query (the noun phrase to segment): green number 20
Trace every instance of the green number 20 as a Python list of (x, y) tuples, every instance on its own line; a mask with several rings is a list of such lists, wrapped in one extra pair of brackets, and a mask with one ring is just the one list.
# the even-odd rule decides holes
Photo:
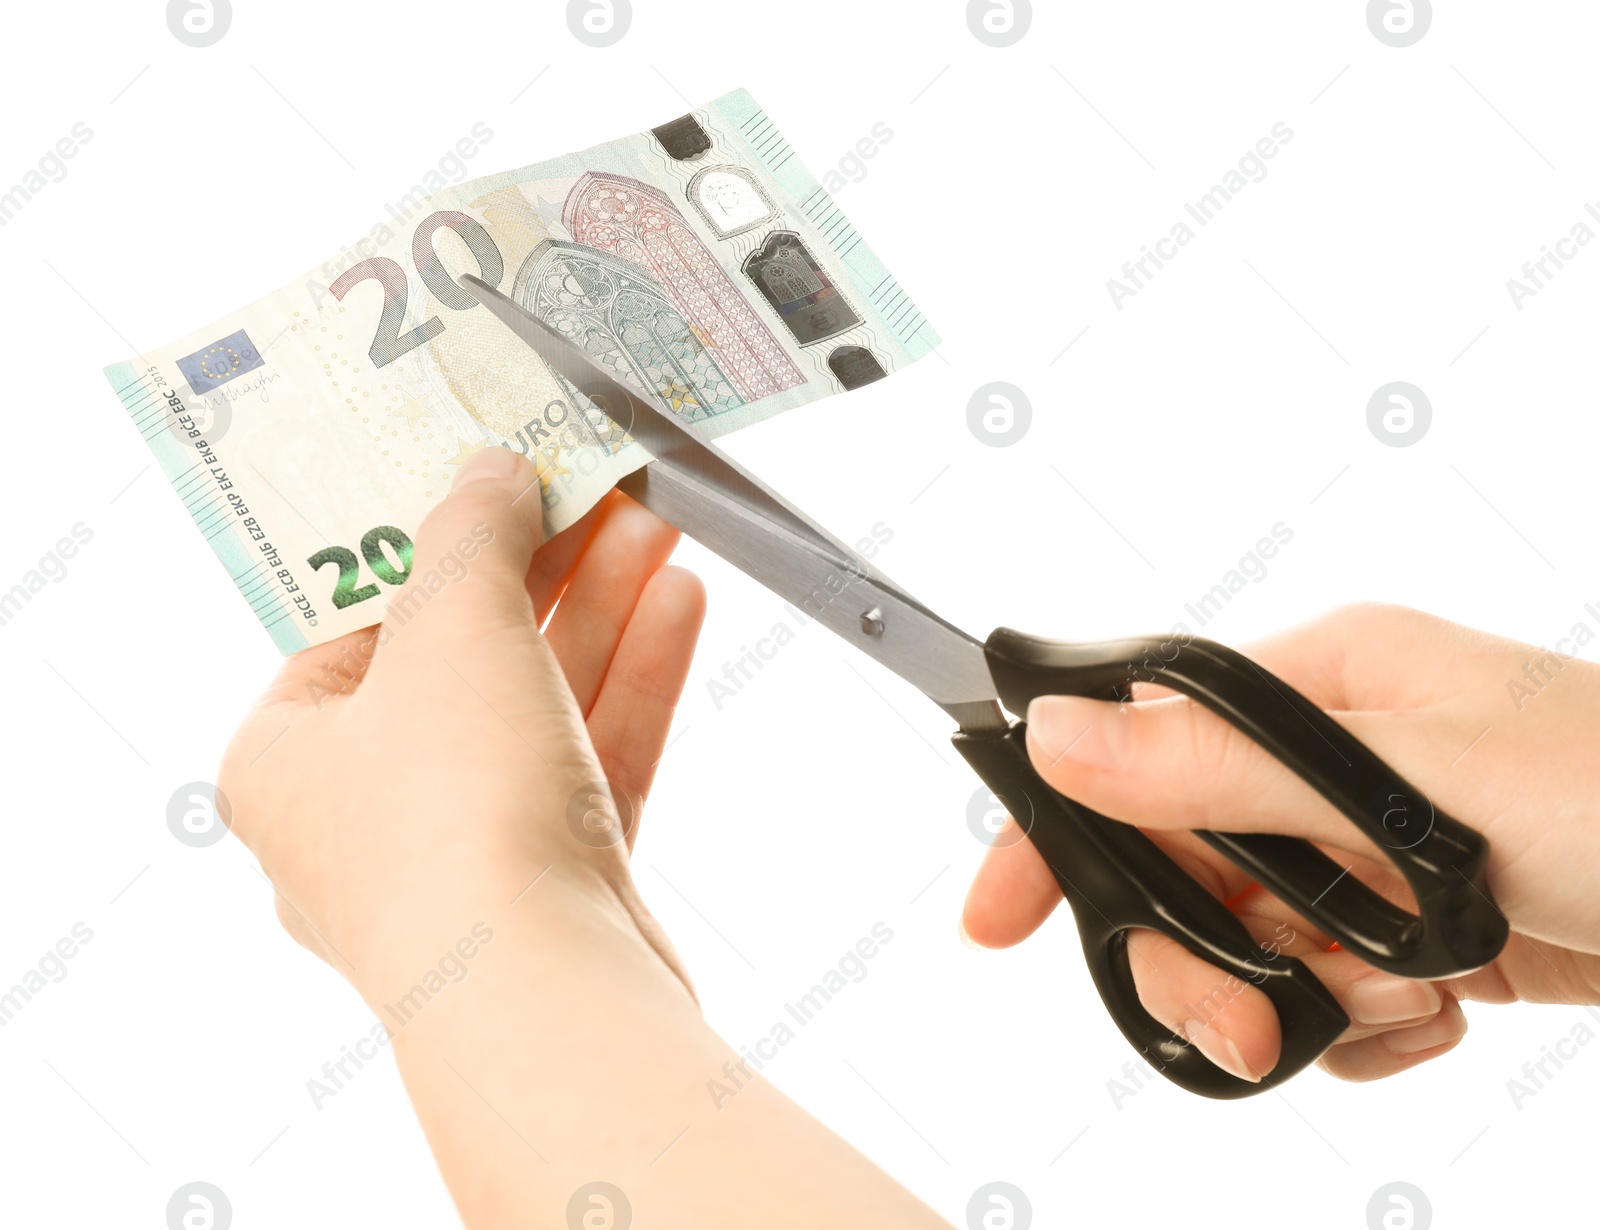
[[(360, 541), (361, 554), (378, 580), (393, 586), (402, 585), (412, 572), (413, 542), (401, 529), (390, 526), (379, 526), (369, 531)], [(336, 564), (339, 569), (339, 577), (332, 596), (335, 609), (342, 609), (379, 595), (379, 585), (371, 584), (358, 587), (359, 563), (355, 552), (343, 547), (328, 547), (312, 555), (306, 562), (316, 571), (328, 563)], [(399, 561), (398, 568), (390, 559), (383, 549), (385, 543), (393, 550)]]

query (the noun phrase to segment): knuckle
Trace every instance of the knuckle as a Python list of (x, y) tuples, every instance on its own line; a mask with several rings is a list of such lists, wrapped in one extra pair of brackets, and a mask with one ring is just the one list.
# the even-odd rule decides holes
[(1192, 769), (1203, 772), (1202, 780), (1221, 785), (1204, 796), (1191, 792), (1201, 819), (1208, 824), (1217, 820), (1224, 799), (1237, 799), (1239, 785), (1250, 780), (1259, 770), (1260, 750), (1252, 740), (1224, 719), (1194, 702), (1186, 702), (1184, 729), (1187, 741), (1183, 751)]
[(1410, 627), (1430, 618), (1424, 613), (1402, 605), (1369, 600), (1363, 600), (1342, 605), (1329, 612), (1320, 622), (1331, 630), (1355, 637), (1381, 632), (1397, 627)]

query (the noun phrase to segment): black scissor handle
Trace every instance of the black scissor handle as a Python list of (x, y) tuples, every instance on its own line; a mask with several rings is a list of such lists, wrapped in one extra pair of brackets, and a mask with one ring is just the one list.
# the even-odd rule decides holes
[(1235, 650), (1189, 634), (1085, 644), (1049, 641), (998, 628), (986, 643), (986, 654), (1003, 704), (1021, 714), (1033, 698), (1051, 693), (1120, 700), (1135, 680), (1153, 681), (1182, 692), (1223, 717), (1317, 790), (1381, 849), (1410, 886), (1419, 906), (1415, 916), (1389, 903), (1305, 840), (1270, 834), (1202, 833), (1207, 841), (1364, 961), (1393, 975), (1431, 979), (1455, 977), (1485, 965), (1501, 953), (1509, 933), (1508, 922), (1492, 900), (1486, 874), (1489, 846), (1481, 834), (1447, 815), (1346, 730), (1290, 686)]
[[(1053, 872), (1076, 919), (1091, 976), (1112, 1018), (1135, 1049), (1161, 1074), (1191, 1092), (1218, 1099), (1245, 1098), (1297, 1073), (1321, 1055), (1348, 1026), (1348, 1019), (1332, 996), (1300, 961), (1284, 955), (1267, 956), (1229, 909), (1194, 881), (1136, 827), (1114, 821), (1055, 792), (1034, 772), (1025, 747), (1025, 725), (1019, 722), (1002, 731), (955, 735), (953, 744), (1023, 828)], [(1280, 1059), (1262, 1084), (1242, 1080), (1213, 1065), (1198, 1049), (1148, 1014), (1137, 995), (1127, 943), (1127, 931), (1143, 927), (1166, 935), (1231, 975), (1196, 1007), (1196, 1018), (1211, 1015), (1251, 983), (1266, 993), (1278, 1014), (1282, 1036)]]
[[(1308, 842), (1274, 834), (1201, 833), (1202, 837), (1353, 953), (1382, 970), (1414, 978), (1448, 978), (1480, 967), (1499, 955), (1510, 930), (1487, 889), (1487, 840), (1442, 812), (1348, 732), (1284, 682), (1234, 650), (1189, 634), (1085, 644), (1048, 641), (1000, 628), (986, 642), (986, 655), (1002, 701), (1012, 713), (1024, 713), (1033, 697), (1054, 694), (1125, 700), (1134, 681), (1155, 681), (1186, 694), (1218, 713), (1318, 790), (1383, 849), (1414, 891), (1420, 911), (1414, 916), (1378, 896)], [(1323, 1052), (1349, 1024), (1337, 1002), (1300, 961), (1260, 949), (1236, 917), (1132, 825), (1117, 822), (1056, 793), (1032, 770), (1020, 721), (1004, 731), (956, 735), (955, 745), (1025, 830), (1052, 870), (1074, 912), (1094, 983), (1123, 1034), (1161, 1074), (1193, 1092), (1220, 1099), (1248, 1096), (1297, 1073)], [(1279, 1017), (1283, 1041), (1279, 1063), (1260, 1085), (1228, 1075), (1144, 1011), (1134, 986), (1125, 933), (1134, 927), (1155, 930), (1267, 994)]]

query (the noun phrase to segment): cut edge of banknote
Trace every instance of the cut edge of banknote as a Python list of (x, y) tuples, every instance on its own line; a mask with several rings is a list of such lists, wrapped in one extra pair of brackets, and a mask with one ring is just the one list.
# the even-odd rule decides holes
[[(295, 586), (292, 572), (268, 536), (258, 528), (186, 401), (268, 365), (264, 356), (242, 329), (214, 340), (196, 343), (195, 351), (174, 361), (185, 384), (175, 387), (141, 357), (104, 367), (105, 375), (188, 512), (252, 610), (285, 656), (324, 642), (307, 636), (298, 614), (310, 604)], [(852, 294), (890, 334), (909, 364), (938, 346), (940, 338), (897, 281), (840, 210), (749, 92), (739, 88), (672, 122), (641, 133), (665, 147), (664, 133), (687, 121), (712, 121), (719, 134), (765, 171), (793, 207), (823, 234)], [(746, 412), (703, 423), (713, 438), (817, 398), (802, 387), (746, 406)], [(543, 161), (478, 178), (476, 185), (510, 184)], [(220, 321), (215, 329), (196, 331), (190, 339), (207, 337), (228, 326)], [(418, 208), (459, 188), (454, 184)]]

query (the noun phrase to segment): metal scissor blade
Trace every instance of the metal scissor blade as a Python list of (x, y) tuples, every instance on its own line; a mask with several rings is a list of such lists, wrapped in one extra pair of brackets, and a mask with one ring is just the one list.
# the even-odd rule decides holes
[(655, 460), (618, 483), (631, 497), (786, 600), (797, 619), (820, 622), (919, 688), (969, 729), (989, 728), (1000, 721), (996, 690), (981, 643), (938, 617), (680, 420), (606, 372), (588, 354), (482, 280), (464, 275), (458, 282), (487, 307), (553, 369), (649, 451)]
[(828, 555), (842, 567), (853, 554), (817, 524), (769, 489), (740, 465), (710, 445), (674, 415), (651, 404), (649, 400), (600, 366), (595, 359), (509, 298), (477, 277), (463, 274), (458, 283), (486, 306), (546, 363), (657, 459), (698, 477), (705, 484), (719, 490)]

